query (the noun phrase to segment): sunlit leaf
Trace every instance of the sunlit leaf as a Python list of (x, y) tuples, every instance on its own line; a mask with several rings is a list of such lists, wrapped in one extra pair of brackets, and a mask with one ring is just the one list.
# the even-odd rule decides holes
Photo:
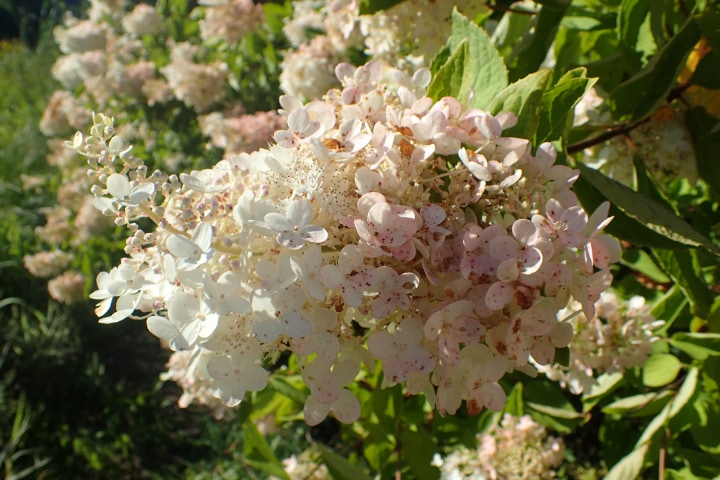
[(519, 122), (513, 127), (503, 132), (504, 136), (514, 136), (526, 138), (532, 137), (537, 129), (540, 121), (540, 114), (542, 107), (542, 97), (551, 76), (551, 70), (540, 70), (510, 85), (497, 94), (489, 106), (490, 112), (494, 114), (507, 111), (517, 114)]
[(643, 383), (649, 387), (658, 387), (666, 385), (674, 381), (678, 373), (682, 367), (682, 364), (678, 358), (670, 354), (659, 354), (649, 357), (644, 366), (643, 373)]

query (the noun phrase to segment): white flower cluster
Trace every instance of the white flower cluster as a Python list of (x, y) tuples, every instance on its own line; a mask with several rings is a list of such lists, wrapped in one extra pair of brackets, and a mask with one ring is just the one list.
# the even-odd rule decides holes
[[(313, 453), (309, 449), (297, 455), (293, 455), (287, 458), (282, 461), (285, 472), (292, 478), (307, 480), (326, 480), (332, 477), (327, 467), (313, 458)], [(271, 476), (269, 480), (278, 480), (276, 476)]]
[[(269, 375), (263, 362), (281, 350), (293, 352), (311, 393), (304, 410), (307, 423), (316, 425), (330, 413), (344, 423), (358, 419), (362, 407), (350, 388), (364, 364), (369, 370), (381, 363), (385, 386), (404, 382), (410, 395), (422, 392), (442, 414), (456, 412), (464, 399), (471, 412), (504, 407), (505, 394), (498, 382), (507, 371), (535, 372), (529, 358), (543, 365), (553, 361), (556, 348), (566, 347), (574, 334), (570, 323), (557, 320), (557, 312), (575, 300), (589, 319), (595, 315), (595, 303), (612, 280), (608, 268), (619, 256), (619, 243), (601, 232), (609, 222), (607, 203), (590, 216), (579, 206), (571, 187), (579, 172), (555, 162), (555, 151), (550, 143), (541, 145), (533, 155), (529, 140), (501, 135), (518, 120), (513, 114), (466, 110), (456, 98), (447, 97), (435, 102), (424, 95), (431, 75), (422, 69), (412, 77), (374, 61), (365, 66), (338, 65), (337, 75), (344, 88), (329, 91), (323, 99), (306, 104), (291, 96), (280, 97), (289, 128), (275, 132), (276, 144), (269, 149), (234, 156), (209, 169), (180, 175), (150, 174), (114, 130), (111, 119), (99, 114), (88, 138), (79, 133), (67, 145), (88, 157), (97, 207), (133, 229), (122, 264), (97, 276), (98, 289), (90, 296), (100, 302), (95, 310), (105, 324), (135, 317), (146, 320), (148, 329), (176, 350), (192, 350), (191, 371), (211, 381), (213, 392), (229, 405), (239, 404), (246, 392), (264, 389)], [(132, 222), (144, 216), (158, 224), (155, 232), (145, 232)]]
[(630, 368), (644, 364), (652, 350), (652, 343), (659, 339), (652, 332), (664, 325), (664, 321), (655, 319), (650, 312), (650, 308), (643, 297), (635, 296), (625, 303), (618, 299), (614, 293), (604, 292), (596, 305), (596, 314), (592, 317), (587, 316), (578, 304), (571, 305), (560, 315), (571, 319), (576, 335), (570, 345), (570, 358), (568, 367), (556, 365), (538, 365), (538, 370), (552, 380), (558, 382), (575, 394), (580, 394), (590, 389), (596, 382), (595, 378), (602, 373), (621, 373)]
[(488, 431), (478, 435), (479, 446), (474, 450), (463, 446), (444, 457), (436, 454), (432, 463), (441, 469), (441, 480), (451, 480), (480, 479), (487, 480), (510, 479), (539, 480), (556, 478), (555, 469), (561, 465), (564, 457), (564, 445), (562, 439), (547, 435), (546, 429), (527, 415), (517, 418), (505, 413), (499, 425), (495, 425)]
[[(634, 155), (642, 158), (649, 172), (658, 180), (659, 184), (680, 178), (688, 179), (693, 184), (699, 177), (694, 146), (683, 117), (687, 108), (679, 103), (663, 107), (652, 116), (631, 130), (627, 135), (615, 137), (601, 144), (583, 150), (582, 159), (584, 163), (627, 185), (632, 185), (634, 181)], [(589, 90), (575, 108), (575, 125), (611, 127), (613, 120), (605, 102), (605, 94), (593, 88)]]
[(450, 31), (452, 9), (456, 8), (471, 19), (487, 9), (483, 1), (456, 0), (448, 1), (406, 0), (385, 10), (370, 14), (360, 15), (360, 2), (356, 0), (336, 0), (329, 2), (313, 0), (293, 1), (293, 16), (283, 29), (293, 48), (284, 53), (280, 82), (283, 92), (305, 99), (320, 98), (328, 89), (336, 86), (337, 81), (334, 75), (334, 66), (343, 61), (348, 61), (352, 50), (359, 50), (370, 58), (398, 66), (405, 69), (427, 67), (435, 54), (445, 43)]

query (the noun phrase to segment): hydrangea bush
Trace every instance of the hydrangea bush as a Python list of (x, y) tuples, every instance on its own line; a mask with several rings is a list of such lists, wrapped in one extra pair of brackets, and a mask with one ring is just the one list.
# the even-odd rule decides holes
[[(591, 466), (611, 479), (637, 478), (647, 468), (671, 478), (700, 478), (712, 470), (713, 430), (720, 422), (713, 372), (717, 370), (717, 233), (717, 167), (709, 159), (719, 146), (716, 118), (683, 94), (694, 87), (713, 88), (716, 7), (709, 1), (691, 12), (682, 6), (666, 7), (665, 30), (655, 28), (657, 11), (640, 2), (625, 0), (618, 14), (615, 5), (564, 2), (516, 3), (507, 8), (460, 5), (452, 13), (447, 3), (403, 1), (298, 2), (283, 29), (291, 46), (282, 57), (280, 111), (260, 120), (271, 142), (241, 151), (231, 132), (240, 125), (227, 121), (228, 90), (195, 91), (185, 75), (194, 72), (208, 80), (232, 77), (213, 50), (243, 43), (229, 17), (240, 12), (249, 21), (260, 21), (257, 8), (231, 1), (208, 2), (197, 26), (201, 44), (179, 43), (161, 71), (176, 101), (205, 115), (203, 132), (225, 151), (224, 159), (187, 172), (151, 163), (152, 145), (133, 149), (135, 126), (96, 112), (89, 131), (78, 132), (65, 146), (87, 158), (94, 207), (117, 225), (129, 228), (124, 260), (97, 275), (96, 312), (103, 324), (135, 319), (174, 351), (166, 377), (183, 386), (182, 405), (205, 404), (220, 418), (239, 405), (244, 419), (258, 402), (257, 417), (329, 425), (328, 415), (344, 424), (336, 453), (316, 443), (312, 455), (335, 478), (367, 478), (365, 468), (386, 479), (406, 473), (413, 478), (516, 475), (534, 479), (578, 475), (578, 466), (562, 465), (563, 444), (577, 453), (602, 431), (603, 463)], [(250, 421), (245, 423), (261, 470), (276, 476), (288, 476)], [(620, 157), (597, 149), (622, 138), (634, 154), (621, 166), (633, 175), (629, 181), (593, 161)], [(667, 173), (687, 171), (671, 160), (692, 147), (697, 176), (665, 181)], [(480, 465), (457, 474), (452, 452), (473, 452), (480, 443)], [(130, 30), (154, 26), (144, 5), (119, 22)], [(531, 466), (511, 455), (526, 439), (539, 453)], [(41, 268), (29, 258), (28, 265), (40, 272), (53, 272), (68, 259), (56, 254)], [(683, 133), (681, 141), (654, 145), (670, 131)], [(546, 441), (544, 427), (575, 438)], [(443, 38), (422, 36), (431, 20)], [(209, 68), (193, 64), (206, 51)], [(114, 114), (112, 100), (101, 110)]]

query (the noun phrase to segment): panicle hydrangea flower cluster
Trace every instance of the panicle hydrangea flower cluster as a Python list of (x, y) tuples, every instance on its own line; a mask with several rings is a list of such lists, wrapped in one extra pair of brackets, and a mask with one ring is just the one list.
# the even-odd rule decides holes
[(662, 326), (666, 322), (654, 318), (650, 312), (650, 307), (642, 296), (635, 296), (624, 302), (611, 292), (604, 292), (597, 303), (595, 316), (589, 318), (577, 303), (569, 305), (561, 315), (569, 318), (574, 328), (575, 336), (569, 347), (570, 353), (569, 365), (565, 367), (558, 365), (537, 365), (538, 370), (552, 380), (558, 382), (575, 394), (581, 394), (596, 384), (596, 377), (604, 373), (622, 373), (627, 369), (644, 364), (650, 354), (653, 342), (659, 339), (653, 332)]
[[(632, 185), (634, 181), (634, 168), (633, 157), (638, 156), (643, 159), (648, 170), (658, 181), (660, 185), (668, 181), (683, 178), (693, 183), (699, 179), (695, 151), (691, 137), (683, 119), (687, 107), (679, 103), (673, 103), (662, 108), (644, 122), (638, 125), (624, 136), (617, 136), (601, 144), (583, 150), (582, 159), (584, 163), (627, 185)], [(575, 108), (575, 125), (592, 126), (610, 128), (614, 122), (605, 103), (606, 94), (593, 88), (588, 91)]]
[(556, 478), (556, 469), (562, 464), (564, 457), (564, 445), (562, 439), (547, 435), (546, 428), (537, 423), (529, 416), (516, 417), (505, 414), (499, 424), (494, 426), (488, 431), (478, 435), (479, 446), (473, 450), (463, 446), (444, 457), (436, 454), (432, 463), (441, 469), (441, 479), (446, 480), (482, 479), (487, 480), (510, 479), (539, 480)]
[[(533, 154), (529, 140), (501, 135), (518, 121), (513, 114), (468, 110), (454, 97), (434, 101), (424, 95), (431, 75), (423, 68), (411, 76), (374, 61), (358, 68), (343, 63), (336, 68), (342, 87), (307, 105), (292, 95), (279, 99), (289, 128), (276, 132), (271, 148), (227, 158), (212, 168), (178, 176), (149, 171), (114, 130), (112, 119), (97, 114), (89, 138), (78, 132), (68, 146), (88, 157), (97, 207), (132, 229), (122, 264), (97, 277), (98, 288), (92, 295), (103, 324), (130, 318), (144, 319), (151, 333), (167, 341), (174, 351), (191, 351), (196, 375), (211, 380), (213, 393), (232, 407), (248, 392), (264, 389), (269, 375), (262, 363), (278, 352), (294, 352), (310, 394), (304, 409), (306, 422), (316, 425), (330, 413), (343, 423), (358, 419), (362, 408), (351, 387), (362, 368), (383, 368), (385, 386), (404, 383), (409, 394), (423, 393), (441, 414), (454, 414), (465, 400), (470, 412), (503, 408), (506, 396), (498, 381), (513, 369), (535, 374), (530, 358), (543, 365), (552, 362), (556, 348), (567, 347), (573, 335), (572, 324), (558, 320), (557, 312), (577, 300), (588, 318), (595, 316), (595, 303), (611, 281), (610, 264), (619, 258), (619, 242), (601, 232), (609, 222), (607, 203), (588, 216), (570, 189), (579, 172), (555, 163), (556, 153), (551, 144), (540, 145)], [(153, 232), (144, 232), (135, 222), (146, 216), (158, 225)]]
[[(297, 455), (293, 455), (287, 458), (282, 461), (285, 472), (292, 478), (307, 480), (325, 480), (332, 477), (327, 467), (313, 458), (313, 454), (311, 450), (307, 450)], [(279, 477), (271, 476), (269, 480), (278, 480)]]
[(484, 1), (453, 0), (439, 1), (407, 0), (372, 14), (360, 14), (360, 0), (334, 0), (329, 2), (313, 0), (293, 1), (293, 16), (283, 28), (292, 48), (285, 52), (280, 77), (280, 86), (285, 93), (309, 100), (319, 98), (329, 89), (338, 85), (333, 71), (336, 64), (349, 60), (354, 52), (359, 51), (371, 58), (407, 69), (415, 69), (429, 66), (432, 57), (445, 43), (450, 31), (452, 9), (456, 8), (470, 19), (487, 10)]

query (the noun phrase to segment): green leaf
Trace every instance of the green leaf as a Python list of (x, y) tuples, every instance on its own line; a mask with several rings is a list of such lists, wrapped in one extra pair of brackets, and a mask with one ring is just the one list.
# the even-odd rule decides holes
[(640, 155), (633, 155), (633, 162), (635, 181), (635, 187), (637, 191), (664, 206), (677, 215), (678, 213), (676, 206), (671, 202), (658, 186), (656, 181), (648, 169), (645, 161)]
[(497, 94), (489, 106), (489, 111), (493, 114), (504, 112), (514, 112), (518, 117), (518, 124), (502, 133), (507, 136), (514, 136), (522, 138), (532, 138), (536, 131), (540, 122), (540, 112), (542, 108), (542, 98), (551, 74), (551, 70), (540, 70), (510, 85)]
[(695, 476), (688, 468), (684, 468), (680, 470), (668, 469), (665, 470), (665, 480), (702, 480)]
[(518, 417), (522, 416), (524, 414), (523, 393), (523, 385), (521, 382), (517, 382), (512, 388), (510, 392), (507, 397), (507, 401), (503, 411), (505, 413)]
[(582, 419), (585, 415), (570, 408), (559, 408), (541, 404), (533, 402), (526, 402), (527, 406), (539, 412), (552, 416), (556, 418), (569, 419)]
[(643, 52), (638, 48), (639, 40), (641, 36), (641, 29), (649, 13), (649, 0), (623, 0), (618, 11), (618, 35), (620, 48), (633, 74), (642, 68), (642, 62)]
[(277, 458), (268, 443), (252, 421), (245, 421), (243, 424), (243, 441), (244, 461), (256, 468), (268, 474), (277, 476), (280, 478), (290, 480), (284, 469), (282, 464)]
[(695, 17), (695, 19), (703, 35), (713, 50), (720, 51), (720, 12), (715, 8), (711, 9), (707, 9)]
[(440, 470), (436, 467), (431, 465), (434, 454), (439, 450), (436, 441), (433, 436), (424, 430), (413, 431), (405, 429), (401, 431), (402, 459), (402, 463), (408, 465), (418, 480), (436, 480), (440, 478)]
[(597, 383), (592, 386), (590, 390), (585, 392), (583, 396), (583, 411), (587, 413), (601, 400), (620, 386), (624, 379), (623, 373), (616, 372), (611, 374), (605, 373), (596, 378)]
[(666, 385), (674, 381), (678, 373), (682, 367), (682, 364), (678, 358), (670, 354), (658, 354), (649, 357), (644, 366), (643, 373), (643, 384), (649, 387), (658, 387)]
[(650, 415), (654, 415), (662, 409), (674, 395), (672, 391), (664, 390), (666, 391), (634, 395), (617, 400), (602, 408), (603, 412), (609, 414), (627, 414), (634, 417), (640, 417)]
[(388, 9), (389, 8), (406, 0), (361, 0), (359, 14), (362, 15), (371, 14)]
[(647, 443), (638, 448), (634, 449), (631, 453), (624, 457), (616, 464), (615, 464), (604, 478), (606, 480), (622, 480), (637, 479), (642, 471), (648, 448)]
[(363, 454), (371, 467), (376, 471), (382, 471), (386, 466), (395, 449), (395, 443), (393, 437), (381, 437), (371, 434), (363, 440)]
[(538, 70), (542, 64), (557, 35), (560, 24), (571, 2), (567, 2), (553, 2), (553, 4), (545, 4), (540, 10), (537, 15), (531, 30), (531, 37), (525, 47), (515, 55), (510, 64), (510, 79), (515, 80), (525, 77), (529, 74)]
[(664, 296), (655, 303), (651, 309), (650, 313), (654, 318), (666, 321), (665, 325), (659, 331), (666, 331), (675, 321), (685, 309), (689, 303), (683, 291), (675, 283), (673, 286), (666, 292)]
[(316, 446), (319, 450), (324, 463), (327, 467), (334, 480), (372, 480), (370, 476), (362, 469), (341, 456), (335, 453), (331, 450), (321, 445), (317, 444)]
[(525, 408), (525, 412), (530, 414), (537, 422), (563, 433), (568, 433), (585, 420), (585, 414), (576, 411), (571, 402), (567, 399), (558, 385), (545, 381), (536, 380), (525, 382), (523, 389), (523, 400)]
[[(462, 103), (472, 92), (472, 96), (469, 107), (473, 108), (486, 109), (495, 96), (508, 85), (508, 77), (507, 68), (503, 60), (486, 32), (453, 8), (451, 36), (447, 42), (451, 52), (455, 52), (463, 42), (467, 42), (468, 47), (466, 67), (471, 78), (470, 91), (464, 91), (457, 97)], [(437, 100), (438, 98), (428, 95)]]
[(594, 85), (596, 80), (586, 78), (586, 68), (579, 67), (566, 73), (556, 84), (543, 92), (542, 101), (542, 107), (539, 124), (537, 130), (537, 144), (547, 141), (557, 140), (562, 138), (565, 143), (574, 115), (574, 108), (586, 92)]
[(640, 446), (648, 442), (660, 431), (665, 427), (669, 420), (676, 416), (688, 403), (695, 394), (697, 389), (699, 368), (693, 367), (688, 372), (682, 385), (677, 393), (655, 418), (652, 420), (638, 440), (635, 446)]
[(620, 263), (642, 274), (655, 282), (663, 284), (671, 282), (671, 280), (654, 262), (649, 254), (640, 249), (634, 248), (627, 248), (622, 251)]
[(714, 333), (690, 333), (678, 332), (671, 337), (670, 344), (674, 347), (683, 351), (692, 357), (699, 360), (704, 360), (711, 356), (720, 356), (720, 334)]
[(447, 61), (441, 66), (428, 87), (427, 94), (429, 97), (437, 101), (446, 96), (450, 96), (463, 100), (463, 96), (467, 97), (472, 88), (472, 78), (470, 65), (468, 41), (465, 40), (455, 49)]
[[(717, 130), (720, 123), (717, 118), (711, 115), (702, 107), (696, 107), (688, 110), (685, 115), (685, 122), (689, 133), (691, 137), (696, 155), (698, 172), (716, 194), (720, 196), (720, 162), (717, 161), (717, 155), (720, 150), (720, 131)], [(714, 74), (716, 78), (720, 77), (715, 70)]]
[(303, 391), (304, 384), (299, 376), (288, 378), (277, 375), (271, 375), (268, 379), (268, 384), (270, 388), (279, 394), (290, 399), (294, 402), (300, 405), (304, 404), (308, 396), (307, 391)]
[(679, 248), (683, 246), (702, 247), (715, 254), (720, 255), (718, 247), (663, 205), (631, 189), (625, 185), (579, 162), (576, 166), (582, 173), (575, 185), (574, 190), (587, 210), (593, 210), (607, 199), (611, 202), (611, 215), (616, 216), (607, 229), (609, 233), (640, 246), (644, 245), (662, 248)]
[(687, 21), (683, 28), (664, 45), (640, 72), (618, 86), (612, 93), (607, 103), (617, 119), (626, 119), (631, 123), (638, 122), (651, 114), (664, 102), (674, 85), (678, 76), (684, 67), (687, 58), (700, 37), (700, 31), (696, 23), (692, 19)]
[(675, 250), (653, 249), (652, 252), (658, 263), (682, 291), (689, 301), (692, 313), (704, 319), (708, 317), (713, 301), (713, 294), (701, 275), (701, 263), (698, 258), (696, 250)]
[(712, 455), (692, 449), (680, 447), (676, 449), (678, 456), (684, 460), (689, 467), (693, 474), (702, 479), (717, 479), (720, 474), (720, 469), (718, 459), (716, 455)]
[(720, 444), (718, 441), (718, 430), (720, 427), (720, 406), (717, 401), (713, 402), (708, 396), (702, 396), (695, 401), (694, 407), (703, 421), (694, 423), (690, 428), (690, 433), (697, 444), (704, 452), (717, 455), (720, 454)]

